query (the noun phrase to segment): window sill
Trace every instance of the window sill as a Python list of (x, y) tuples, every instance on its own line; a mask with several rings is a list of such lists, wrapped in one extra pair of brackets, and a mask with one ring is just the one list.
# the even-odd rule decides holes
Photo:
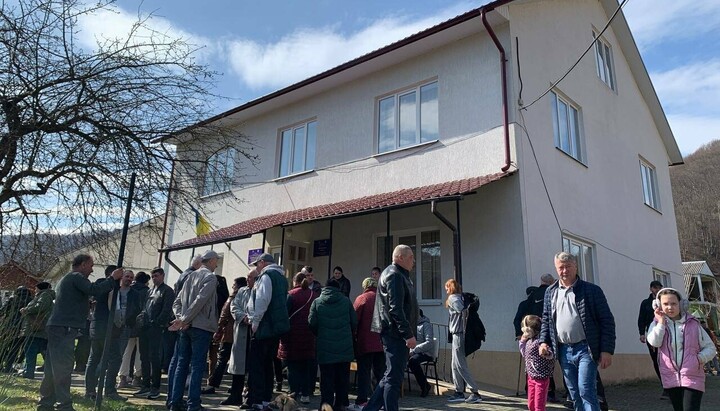
[(213, 193), (202, 195), (199, 197), (201, 200), (205, 200), (210, 199), (214, 197), (218, 197), (231, 193), (231, 189), (227, 189), (229, 190), (215, 192)]
[(438, 142), (439, 140), (438, 139), (425, 142), (410, 146), (398, 148), (396, 149), (380, 153), (378, 153), (372, 156), (374, 158), (380, 157), (393, 154), (399, 152), (418, 148), (432, 145)]
[(662, 211), (646, 203), (644, 203), (645, 206), (661, 215), (663, 215)]
[(292, 174), (280, 177), (270, 180), (272, 182), (279, 182), (291, 179), (308, 174), (315, 172), (315, 169), (311, 169), (309, 170), (308, 170)]
[(556, 150), (560, 152), (565, 156), (571, 159), (580, 165), (586, 168), (589, 168), (587, 164), (584, 162), (580, 160), (579, 160), (566, 152), (560, 148), (556, 146)]

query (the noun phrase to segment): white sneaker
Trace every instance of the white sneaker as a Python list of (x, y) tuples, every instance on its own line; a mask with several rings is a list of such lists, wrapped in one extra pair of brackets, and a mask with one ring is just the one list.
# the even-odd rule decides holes
[(470, 404), (474, 403), (478, 403), (482, 402), (482, 398), (479, 394), (473, 393), (466, 399), (465, 398), (465, 402)]

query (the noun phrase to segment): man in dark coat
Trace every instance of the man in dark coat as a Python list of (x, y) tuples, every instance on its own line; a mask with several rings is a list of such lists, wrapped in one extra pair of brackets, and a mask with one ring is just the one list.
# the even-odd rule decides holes
[[(127, 401), (126, 397), (120, 396), (117, 391), (116, 379), (120, 369), (123, 353), (126, 347), (130, 330), (134, 327), (137, 317), (141, 310), (141, 298), (138, 292), (130, 288), (135, 274), (130, 270), (124, 270), (120, 283), (120, 287), (116, 294), (112, 290), (108, 295), (107, 299), (98, 299), (96, 309), (103, 307), (107, 308), (112, 307), (112, 299), (116, 300), (114, 313), (109, 312), (104, 324), (96, 322), (93, 328), (91, 324), (91, 330), (95, 329), (95, 343), (100, 334), (104, 342), (106, 331), (111, 333), (106, 350), (106, 372), (104, 384), (104, 394), (106, 398), (118, 401)], [(101, 360), (103, 352), (104, 344), (93, 344), (91, 358), (88, 362), (85, 385), (88, 396), (93, 396), (99, 383), (100, 371), (102, 367)], [(95, 352), (95, 347), (100, 347), (99, 351)], [(91, 362), (98, 366), (91, 366)], [(109, 319), (112, 324), (107, 324)]]
[(20, 335), (22, 320), (20, 309), (25, 307), (33, 298), (29, 289), (23, 286), (19, 286), (14, 293), (0, 310), (0, 324), (3, 329), (3, 334), (0, 338), (0, 364), (3, 372), (14, 372), (13, 366), (17, 362), (21, 347), (23, 346), (24, 340)]
[(414, 256), (412, 250), (409, 246), (400, 244), (393, 250), (393, 263), (382, 272), (377, 291), (376, 301), (372, 324), (372, 330), (381, 334), (386, 357), (386, 363), (387, 367), (383, 378), (378, 384), (368, 403), (362, 410), (367, 411), (377, 411), (384, 406), (385, 411), (398, 411), (398, 404), (403, 378), (409, 355), (409, 350), (416, 346), (415, 334), (417, 330), (418, 307), (415, 292), (415, 287), (409, 276), (409, 271), (414, 267)]
[(153, 288), (149, 290), (143, 310), (138, 318), (140, 320), (139, 349), (141, 359), (142, 385), (141, 389), (133, 394), (137, 397), (145, 397), (149, 399), (157, 399), (160, 395), (160, 390), (162, 361), (163, 335), (166, 331), (172, 317), (172, 305), (175, 298), (175, 294), (172, 288), (164, 283), (165, 274), (163, 268), (157, 267), (152, 270), (151, 277)]
[[(655, 280), (650, 283), (650, 295), (641, 302), (638, 317), (638, 324), (639, 338), (640, 342), (646, 344), (653, 363), (655, 372), (660, 380), (660, 376), (657, 358), (658, 354), (657, 349), (646, 342), (646, 333), (650, 324), (654, 321), (654, 310), (652, 304), (656, 298), (657, 294), (663, 287), (662, 283)], [(661, 397), (669, 398), (666, 391), (664, 389)]]

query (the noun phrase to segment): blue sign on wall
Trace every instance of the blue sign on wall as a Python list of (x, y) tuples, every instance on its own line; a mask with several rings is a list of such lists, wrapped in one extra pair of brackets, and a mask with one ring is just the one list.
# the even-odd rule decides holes
[(252, 249), (248, 250), (248, 264), (249, 264), (255, 261), (259, 256), (263, 254), (263, 250), (264, 249), (261, 248), (257, 249)]
[(329, 256), (331, 252), (331, 239), (324, 239), (322, 240), (318, 240), (314, 241), (313, 253), (313, 257)]

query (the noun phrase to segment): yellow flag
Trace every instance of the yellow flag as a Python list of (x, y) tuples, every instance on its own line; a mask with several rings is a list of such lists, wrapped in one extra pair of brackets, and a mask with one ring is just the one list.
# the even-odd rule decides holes
[(210, 233), (212, 229), (210, 222), (195, 209), (193, 208), (195, 215), (195, 221), (196, 235), (201, 236)]

